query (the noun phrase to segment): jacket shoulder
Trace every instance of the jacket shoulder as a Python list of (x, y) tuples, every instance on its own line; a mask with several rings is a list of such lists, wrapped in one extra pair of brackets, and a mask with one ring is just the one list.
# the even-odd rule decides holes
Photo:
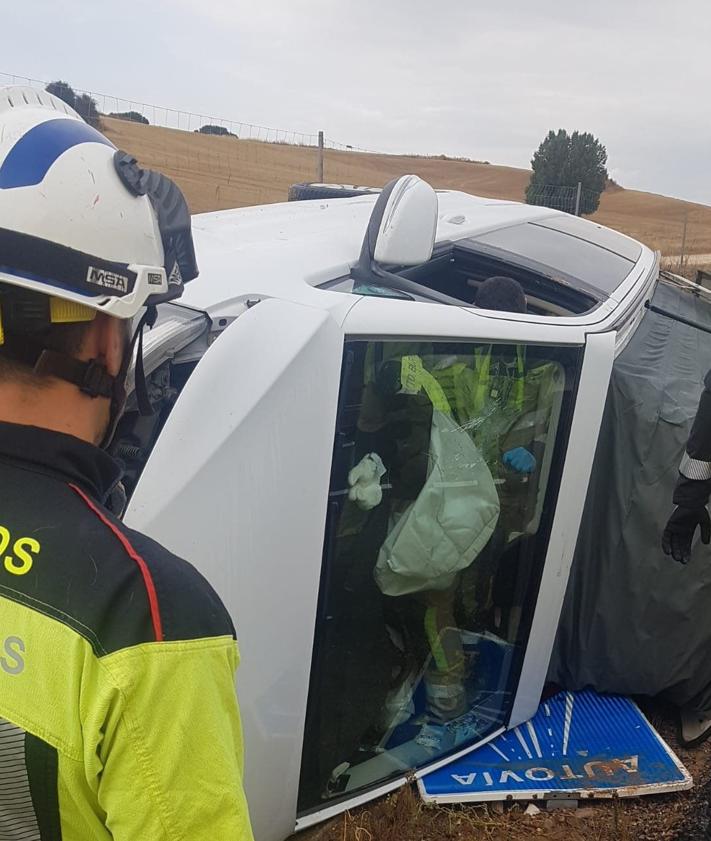
[(132, 565), (134, 576), (139, 576), (142, 583), (154, 641), (190, 640), (229, 635), (235, 637), (233, 624), (222, 602), (207, 581), (192, 565), (170, 552), (158, 542), (128, 527), (107, 510), (92, 500), (78, 488), (71, 487), (85, 506), (114, 539), (117, 552), (116, 561)]
[(143, 576), (148, 592), (152, 581), (164, 640), (186, 640), (227, 635), (235, 637), (233, 623), (223, 603), (207, 580), (188, 562), (172, 553), (156, 541), (141, 533), (118, 524), (125, 537), (144, 563), (149, 577)]
[(215, 592), (197, 570), (149, 538), (128, 528), (82, 489), (39, 474), (7, 468), (0, 475), (11, 481), (13, 493), (4, 498), (2, 528), (10, 546), (18, 546), (18, 553), (5, 576), (0, 568), (0, 595), (67, 625), (89, 642), (97, 656), (147, 642), (235, 635), (231, 619)]

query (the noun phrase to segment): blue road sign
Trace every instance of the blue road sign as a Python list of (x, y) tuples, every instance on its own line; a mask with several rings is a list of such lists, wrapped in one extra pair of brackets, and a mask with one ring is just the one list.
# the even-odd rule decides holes
[(504, 733), (488, 744), (421, 779), (420, 790), (424, 799), (433, 802), (457, 802), (517, 799), (545, 799), (574, 796), (589, 797), (632, 796), (682, 790), (692, 787), (691, 776), (632, 701), (623, 697), (599, 695), (589, 690), (575, 693), (562, 692), (543, 703), (532, 720)]

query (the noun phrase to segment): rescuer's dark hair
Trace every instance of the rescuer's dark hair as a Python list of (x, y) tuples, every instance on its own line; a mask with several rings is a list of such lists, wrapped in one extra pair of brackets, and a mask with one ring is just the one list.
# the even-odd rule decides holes
[(494, 276), (483, 282), (477, 291), (474, 303), (478, 308), (521, 313), (525, 313), (527, 309), (526, 298), (521, 284), (512, 278), (504, 276)]

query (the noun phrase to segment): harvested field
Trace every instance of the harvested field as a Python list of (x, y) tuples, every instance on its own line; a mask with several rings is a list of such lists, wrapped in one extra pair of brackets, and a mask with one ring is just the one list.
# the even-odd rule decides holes
[[(160, 169), (175, 179), (185, 191), (193, 213), (286, 200), (288, 188), (292, 183), (315, 180), (317, 150), (313, 148), (205, 135), (102, 118), (104, 132), (118, 147), (135, 154), (144, 165)], [(487, 197), (521, 201), (529, 178), (528, 170), (436, 157), (428, 158), (326, 150), (324, 180), (331, 182), (381, 186), (393, 177), (410, 172), (420, 175), (437, 188), (455, 189)], [(613, 187), (602, 196), (600, 209), (592, 219), (624, 232), (669, 255), (680, 254), (685, 217), (687, 221), (686, 253), (711, 254), (711, 207), (648, 193)]]

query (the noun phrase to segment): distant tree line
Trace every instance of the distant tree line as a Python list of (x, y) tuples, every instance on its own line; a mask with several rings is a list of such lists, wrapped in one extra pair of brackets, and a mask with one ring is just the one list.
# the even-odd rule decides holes
[(210, 124), (206, 124), (194, 131), (197, 133), (219, 136), (239, 137), (239, 136), (231, 132), (223, 126)]
[(96, 101), (88, 94), (77, 94), (67, 82), (63, 81), (55, 81), (47, 85), (46, 91), (56, 96), (67, 104), (72, 108), (88, 123), (96, 128), (100, 127), (100, 113)]
[[(46, 90), (66, 103), (91, 125), (100, 128), (101, 113), (95, 100), (88, 94), (77, 94), (67, 81), (59, 80), (47, 85)], [(140, 112), (133, 110), (122, 112), (111, 112), (107, 116), (111, 118), (134, 122), (150, 126), (149, 120)], [(198, 133), (217, 136), (239, 137), (223, 126), (211, 124), (205, 124), (195, 131)]]
[(108, 117), (128, 121), (140, 123), (146, 125), (150, 125), (149, 121), (142, 113), (135, 111), (128, 111), (126, 112), (112, 112), (107, 115)]
[[(99, 128), (101, 116), (97, 103), (89, 94), (78, 94), (66, 81), (58, 80), (47, 85), (46, 91), (56, 96), (72, 108), (92, 126)], [(150, 125), (149, 121), (141, 112), (132, 111), (108, 113), (108, 117)]]

